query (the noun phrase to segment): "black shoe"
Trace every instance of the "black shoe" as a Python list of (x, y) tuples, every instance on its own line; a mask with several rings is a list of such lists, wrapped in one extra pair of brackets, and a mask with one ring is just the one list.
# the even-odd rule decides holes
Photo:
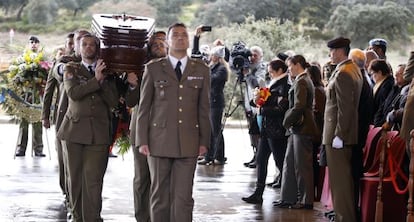
[(253, 204), (262, 204), (263, 202), (263, 200), (262, 195), (256, 194), (258, 193), (253, 193), (251, 196), (247, 197), (242, 197), (242, 200), (248, 203)]
[(291, 207), (293, 204), (285, 202), (286, 201), (279, 200), (281, 201), (274, 201), (273, 204), (274, 207), (285, 208), (291, 208)]
[(243, 164), (245, 167), (249, 167), (249, 164), (253, 163), (253, 161), (254, 163), (256, 158), (254, 155), (253, 158), (248, 162), (243, 163)]
[(17, 151), (15, 154), (16, 157), (21, 157), (25, 156), (25, 152), (23, 151)]
[(272, 188), (277, 189), (281, 188), (281, 183), (279, 182), (277, 182), (273, 184), (272, 187)]
[(119, 157), (111, 152), (109, 153), (109, 157), (115, 158)]
[(297, 203), (293, 205), (292, 204), (290, 208), (293, 209), (302, 209), (313, 210), (313, 204), (305, 204)]
[(197, 162), (199, 163), (197, 164), (202, 165), (212, 165), (213, 163), (213, 161), (209, 161), (209, 160), (204, 159)]
[(272, 181), (274, 182), (268, 183), (265, 185), (272, 187), (275, 183), (276, 185), (277, 181)]
[(214, 160), (212, 163), (215, 165), (222, 165), (226, 164), (226, 161), (224, 160)]
[(44, 153), (40, 152), (35, 152), (35, 156), (38, 157), (45, 157), (46, 155)]
[(256, 161), (254, 161), (247, 166), (250, 168), (256, 168)]

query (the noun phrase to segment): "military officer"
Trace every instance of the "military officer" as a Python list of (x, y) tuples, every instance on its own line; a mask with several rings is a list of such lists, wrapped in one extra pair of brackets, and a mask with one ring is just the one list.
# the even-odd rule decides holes
[(175, 23), (169, 27), (167, 32), (168, 56), (151, 62), (146, 65), (141, 86), (141, 95), (138, 112), (136, 145), (141, 153), (148, 156), (148, 162), (151, 178), (150, 216), (152, 222), (166, 221), (175, 222), (191, 222), (194, 203), (192, 196), (194, 174), (198, 156), (205, 154), (210, 141), (209, 100), (209, 90), (210, 82), (208, 66), (201, 60), (189, 58), (186, 53), (189, 46), (189, 36), (185, 25), (181, 23)]

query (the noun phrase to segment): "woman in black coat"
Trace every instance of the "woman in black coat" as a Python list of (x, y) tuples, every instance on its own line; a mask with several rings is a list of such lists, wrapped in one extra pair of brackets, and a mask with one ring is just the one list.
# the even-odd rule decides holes
[(287, 140), (282, 122), (283, 123), (284, 116), (289, 106), (288, 93), (290, 87), (288, 83), (287, 67), (284, 61), (276, 59), (270, 62), (268, 66), (268, 71), (271, 77), (269, 84), (270, 97), (261, 105), (258, 94), (252, 102), (252, 105), (258, 106), (260, 115), (263, 116), (262, 127), (260, 134), (261, 138), (259, 143), (259, 147), (257, 153), (257, 178), (256, 189), (254, 193), (248, 197), (243, 197), (242, 200), (248, 203), (256, 204), (260, 204), (264, 201), (262, 197), (265, 186), (265, 182), (267, 175), (267, 168), (270, 155), (272, 153), (279, 172), (282, 172), (284, 158), (286, 150)]
[(222, 133), (222, 118), (225, 105), (224, 94), (224, 90), (225, 84), (228, 79), (229, 71), (229, 67), (227, 63), (224, 59), (225, 53), (225, 48), (222, 46), (217, 46), (212, 49), (210, 53), (211, 58), (210, 67), (211, 78), (210, 99), (210, 111), (211, 133), (211, 139), (210, 146), (207, 153), (205, 154), (204, 159), (200, 160), (197, 164), (204, 165), (208, 165), (212, 164), (221, 165), (225, 164), (226, 159), (224, 149), (224, 139)]

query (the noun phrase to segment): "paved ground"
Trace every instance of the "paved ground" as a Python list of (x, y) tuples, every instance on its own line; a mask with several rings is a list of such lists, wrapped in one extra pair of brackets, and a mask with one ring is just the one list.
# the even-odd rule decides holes
[[(264, 221), (268, 222), (279, 221), (287, 222), (296, 221), (310, 222), (317, 221), (329, 221), (323, 217), (324, 208), (319, 203), (315, 203), (315, 210), (298, 210), (274, 209), (271, 202), (278, 199), (279, 191), (267, 187), (264, 194), (264, 202), (262, 206), (257, 206), (244, 203), (240, 198), (251, 193), (254, 188), (255, 171), (244, 167), (242, 163), (250, 159), (252, 154), (249, 144), (246, 130), (238, 127), (224, 129), (228, 163), (223, 166), (198, 166), (195, 179), (194, 196), (195, 201), (194, 216), (194, 221), (206, 222), (231, 221), (243, 222), (252, 221)], [(46, 132), (44, 138), (46, 158), (30, 157), (29, 149), (25, 157), (14, 158), (14, 150), (19, 126), (8, 122), (8, 118), (0, 114), (0, 148), (2, 152), (0, 156), (0, 222), (53, 221), (65, 221), (66, 213), (63, 206), (63, 197), (60, 192), (58, 185), (56, 153), (52, 144), (54, 136), (53, 130), (48, 130), (47, 135), (49, 142), (51, 155), (49, 155), (46, 143)], [(128, 153), (123, 157), (114, 158), (110, 159), (105, 179), (103, 194), (103, 205), (102, 216), (105, 221), (134, 222), (133, 213), (132, 180), (133, 176), (133, 161), (132, 154)], [(276, 172), (274, 166), (270, 165), (268, 181), (272, 180)], [(236, 126), (241, 125), (237, 123), (231, 125)]]

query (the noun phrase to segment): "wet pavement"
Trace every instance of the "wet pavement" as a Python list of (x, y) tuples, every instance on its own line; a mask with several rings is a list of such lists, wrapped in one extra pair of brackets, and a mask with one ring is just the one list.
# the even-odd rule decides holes
[[(197, 166), (194, 189), (195, 206), (194, 211), (194, 221), (198, 222), (235, 221), (240, 222), (257, 221), (274, 222), (278, 221), (285, 222), (291, 222), (296, 221), (300, 222), (329, 221), (322, 216), (326, 209), (317, 202), (314, 210), (277, 209), (272, 206), (272, 201), (279, 200), (279, 190), (266, 187), (264, 194), (264, 201), (262, 205), (253, 205), (242, 202), (241, 197), (252, 194), (255, 184), (255, 170), (244, 167), (242, 163), (250, 160), (252, 153), (248, 138), (246, 129), (238, 127), (236, 122), (236, 127), (226, 128), (224, 133), (228, 163), (223, 166)], [(0, 159), (0, 222), (22, 222), (31, 221), (35, 222), (66, 221), (66, 214), (63, 198), (58, 183), (58, 173), (56, 153), (54, 146), (54, 131), (50, 128), (44, 135), (44, 152), (47, 156), (42, 158), (31, 157), (29, 148), (25, 157), (14, 157), (14, 152), (18, 130), (18, 124), (10, 123), (8, 118), (0, 114), (0, 148), (1, 152)], [(134, 222), (134, 217), (132, 188), (133, 170), (133, 158), (132, 153), (127, 153), (124, 157), (110, 158), (104, 183), (102, 216), (105, 221)], [(277, 171), (270, 160), (267, 182), (271, 182)], [(49, 141), (51, 156), (48, 152), (46, 134)]]

